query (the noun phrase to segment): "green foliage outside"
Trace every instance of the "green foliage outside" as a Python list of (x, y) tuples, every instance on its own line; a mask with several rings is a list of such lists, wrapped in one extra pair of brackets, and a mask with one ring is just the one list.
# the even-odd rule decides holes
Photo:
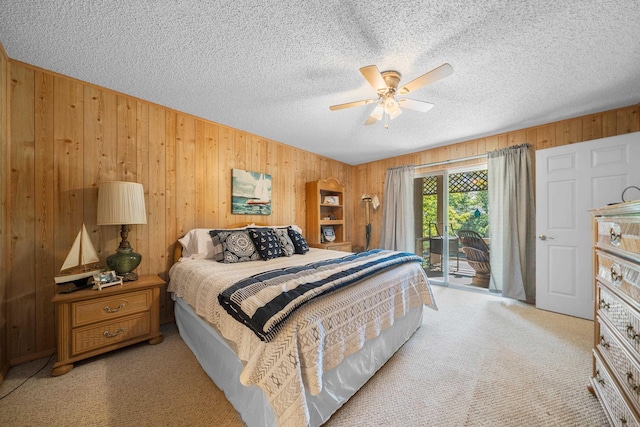
[[(449, 235), (454, 236), (457, 230), (464, 229), (474, 230), (483, 237), (489, 237), (489, 222), (488, 191), (472, 191), (464, 193), (451, 193), (449, 196), (449, 220), (450, 226)], [(437, 195), (433, 195), (423, 196), (423, 236), (430, 236), (429, 225), (437, 221)], [(431, 235), (437, 235), (438, 233), (432, 224)], [(477, 218), (474, 214), (477, 208), (480, 214)], [(439, 226), (441, 233), (443, 227)]]

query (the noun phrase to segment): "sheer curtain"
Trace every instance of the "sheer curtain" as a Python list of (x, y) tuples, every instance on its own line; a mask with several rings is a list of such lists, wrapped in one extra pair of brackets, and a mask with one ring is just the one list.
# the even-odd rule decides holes
[(529, 145), (526, 144), (488, 152), (488, 167), (490, 223), (489, 232), (491, 249), (490, 254), (491, 274), (490, 289), (500, 291), (504, 296), (531, 303), (535, 303), (535, 212), (533, 186), (533, 175)]
[(414, 169), (413, 165), (388, 169), (386, 174), (382, 218), (382, 225), (380, 243), (380, 248), (385, 249), (414, 252), (415, 251), (413, 221), (414, 217), (413, 206), (413, 189)]

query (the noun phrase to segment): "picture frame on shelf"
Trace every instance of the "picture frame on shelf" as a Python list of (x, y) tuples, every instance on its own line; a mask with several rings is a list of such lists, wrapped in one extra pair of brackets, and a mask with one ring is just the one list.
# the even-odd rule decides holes
[(323, 239), (327, 242), (331, 242), (335, 241), (336, 238), (334, 228), (333, 226), (322, 226), (322, 235)]
[(323, 203), (327, 205), (339, 205), (339, 196), (325, 196), (324, 199)]
[(116, 271), (110, 270), (111, 271), (100, 272), (93, 275), (93, 290), (101, 290), (107, 287), (123, 284), (122, 277), (116, 275)]

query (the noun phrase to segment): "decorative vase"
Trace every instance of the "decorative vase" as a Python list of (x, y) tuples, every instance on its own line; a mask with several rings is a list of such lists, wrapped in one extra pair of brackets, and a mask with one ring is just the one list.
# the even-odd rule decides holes
[(115, 271), (118, 276), (121, 276), (123, 281), (134, 281), (138, 279), (138, 275), (133, 272), (139, 265), (141, 261), (141, 254), (134, 252), (132, 248), (118, 248), (116, 252), (108, 257), (106, 261), (107, 264), (110, 269)]

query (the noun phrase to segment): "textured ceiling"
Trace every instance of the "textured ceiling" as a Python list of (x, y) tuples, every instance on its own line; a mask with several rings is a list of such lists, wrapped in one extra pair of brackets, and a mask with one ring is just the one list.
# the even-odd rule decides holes
[[(301, 1), (237, 1), (69, 0), (49, 1), (3, 0), (0, 9), (0, 41), (11, 58), (112, 89), (351, 164), (352, 165), (640, 102), (640, 0), (499, 0), (437, 1), (423, 0), (349, 1), (327, 0)], [(453, 75), (411, 93), (409, 97), (434, 103), (436, 107), (425, 113), (407, 110), (384, 129), (380, 122), (372, 126), (362, 126), (373, 108), (369, 105), (332, 112), (328, 106), (375, 97), (375, 92), (357, 70), (368, 64), (401, 72), (402, 85), (446, 62), (454, 68)]]

